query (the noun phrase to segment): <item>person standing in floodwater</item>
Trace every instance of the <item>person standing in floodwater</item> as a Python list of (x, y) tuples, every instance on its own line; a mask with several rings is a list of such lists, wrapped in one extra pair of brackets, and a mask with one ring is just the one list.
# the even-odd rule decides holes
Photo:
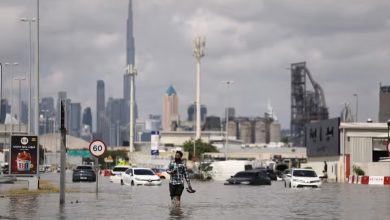
[(176, 151), (175, 156), (175, 160), (171, 161), (168, 167), (167, 173), (171, 175), (169, 185), (170, 194), (171, 200), (173, 205), (180, 206), (180, 202), (182, 193), (184, 189), (184, 181), (186, 181), (188, 185), (188, 189), (192, 191), (192, 189), (188, 175), (186, 167), (182, 160), (183, 153), (180, 151)]
[(324, 161), (323, 177), (326, 178), (328, 178), (327, 169), (327, 163), (328, 162)]

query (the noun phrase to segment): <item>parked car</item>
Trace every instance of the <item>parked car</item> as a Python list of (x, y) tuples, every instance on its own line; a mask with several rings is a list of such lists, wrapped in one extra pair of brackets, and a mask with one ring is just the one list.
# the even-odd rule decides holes
[(320, 179), (316, 173), (313, 169), (301, 169), (293, 168), (290, 173), (286, 174), (286, 176), (284, 180), (285, 184), (285, 187), (295, 188), (308, 187), (317, 188), (321, 187), (322, 183)]
[(253, 170), (243, 171), (237, 173), (226, 181), (228, 182), (224, 184), (226, 185), (247, 184), (250, 185), (271, 185), (271, 180), (268, 176), (265, 170), (255, 169), (257, 170)]
[(96, 180), (96, 176), (95, 171), (92, 166), (88, 165), (79, 165), (73, 170), (72, 181), (75, 182), (84, 181), (88, 181), (95, 182)]
[(132, 167), (128, 165), (118, 165), (116, 166), (112, 169), (110, 179), (109, 181), (115, 183), (121, 183), (122, 177), (122, 173), (123, 173), (128, 169)]
[(286, 179), (288, 174), (291, 174), (291, 170), (289, 169), (284, 170), (281, 174), (281, 178), (284, 182), (285, 180)]
[(277, 180), (277, 176), (275, 172), (271, 169), (262, 167), (258, 168), (255, 169), (264, 170), (267, 174), (267, 175), (272, 181), (276, 181)]
[(167, 173), (165, 169), (156, 168), (152, 168), (153, 172), (162, 179), (170, 179), (170, 175)]
[(122, 172), (122, 177), (121, 184), (128, 185), (161, 185), (162, 182), (159, 176), (158, 176), (149, 168), (128, 168), (123, 174)]

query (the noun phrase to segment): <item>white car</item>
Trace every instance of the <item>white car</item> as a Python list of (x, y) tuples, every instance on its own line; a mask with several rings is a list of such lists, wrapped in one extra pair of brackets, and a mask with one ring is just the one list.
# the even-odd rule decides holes
[(123, 173), (128, 169), (132, 167), (128, 165), (117, 165), (119, 166), (115, 166), (111, 172), (110, 180), (108, 181), (115, 183), (121, 183), (122, 177), (122, 173)]
[(122, 174), (122, 179), (121, 184), (128, 185), (161, 185), (162, 182), (159, 176), (158, 176), (149, 168), (130, 168), (123, 173)]
[(293, 168), (290, 173), (286, 174), (286, 175), (285, 179), (284, 177), (285, 187), (296, 188), (305, 187), (320, 188), (322, 184), (321, 180), (313, 169), (301, 169)]

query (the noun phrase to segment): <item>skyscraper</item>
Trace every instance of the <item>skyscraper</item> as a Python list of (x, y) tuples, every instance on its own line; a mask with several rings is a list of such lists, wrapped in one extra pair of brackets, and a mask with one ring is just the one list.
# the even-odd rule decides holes
[(102, 118), (104, 118), (105, 112), (105, 90), (104, 81), (102, 80), (98, 80), (97, 83), (97, 99), (96, 106), (96, 129), (97, 137), (102, 137), (103, 131), (103, 125)]
[(82, 124), (84, 125), (88, 125), (92, 130), (92, 114), (91, 109), (92, 108), (88, 107), (84, 109), (82, 119)]
[(110, 122), (110, 133), (111, 131), (110, 139), (110, 143), (115, 146), (117, 146), (121, 145), (124, 141), (128, 141), (128, 132), (127, 133), (126, 131), (127, 135), (122, 135), (122, 130), (128, 131), (128, 126), (129, 119), (129, 115), (128, 108), (125, 108), (128, 106), (128, 102), (124, 99), (119, 99), (109, 98), (107, 102), (106, 110), (108, 118), (109, 118)]
[(70, 123), (69, 123), (70, 125), (68, 129), (68, 133), (73, 136), (78, 137), (80, 137), (81, 125), (81, 104), (79, 103), (70, 103), (69, 119)]
[(92, 112), (90, 107), (86, 107), (83, 112), (82, 119), (81, 134), (81, 138), (87, 141), (91, 141), (92, 137)]
[(167, 90), (164, 97), (163, 106), (163, 130), (166, 131), (170, 131), (175, 130), (175, 129), (178, 125), (179, 118), (178, 107), (178, 97), (175, 90), (172, 85), (167, 89)]
[[(194, 121), (195, 120), (196, 106), (195, 104), (191, 104), (188, 108), (187, 111), (188, 115), (188, 119), (186, 120), (190, 121)], [(202, 105), (201, 106), (201, 121), (204, 122), (207, 114), (207, 110), (206, 106)]]

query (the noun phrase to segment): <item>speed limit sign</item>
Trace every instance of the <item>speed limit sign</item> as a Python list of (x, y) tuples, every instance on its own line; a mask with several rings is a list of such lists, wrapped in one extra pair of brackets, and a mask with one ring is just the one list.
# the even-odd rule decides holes
[(95, 140), (90, 143), (89, 148), (90, 153), (95, 157), (99, 157), (103, 155), (104, 154), (106, 150), (106, 146), (104, 142), (99, 140)]

